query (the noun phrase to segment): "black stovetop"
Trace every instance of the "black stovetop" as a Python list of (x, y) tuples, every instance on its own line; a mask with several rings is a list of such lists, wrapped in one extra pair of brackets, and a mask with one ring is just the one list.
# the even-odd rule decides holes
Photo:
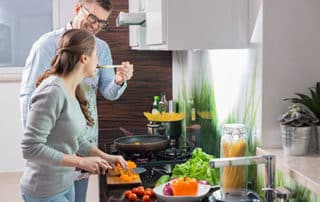
[[(109, 150), (109, 153), (116, 154), (120, 154), (124, 156), (127, 160), (132, 160), (136, 162), (138, 167), (144, 167), (147, 171), (141, 174), (140, 175), (141, 181), (141, 185), (147, 188), (154, 188), (156, 182), (162, 175), (166, 174), (171, 175), (173, 167), (177, 164), (184, 163), (191, 157), (192, 147), (188, 147), (177, 149), (171, 148), (167, 148), (166, 150), (144, 154), (127, 154), (114, 150), (114, 146), (111, 146), (111, 150)], [(129, 202), (129, 200), (125, 199), (123, 195), (124, 191), (132, 188), (138, 186), (137, 184), (131, 185), (118, 185), (108, 186), (106, 182), (106, 176), (100, 175), (99, 183), (100, 191), (100, 202)], [(216, 202), (216, 200), (213, 196), (213, 192), (220, 188), (218, 187), (213, 187), (207, 195), (201, 202)], [(153, 199), (149, 202), (156, 202), (156, 199)], [(168, 152), (170, 153), (168, 156)], [(136, 201), (139, 202), (139, 200)]]
[[(177, 164), (183, 163), (187, 161), (191, 156), (193, 148), (188, 146), (177, 149), (175, 148), (169, 147), (164, 150), (160, 151), (144, 153), (126, 153), (116, 150), (114, 145), (107, 147), (104, 144), (104, 150), (109, 153), (113, 154), (122, 155), (126, 160), (130, 160), (135, 161), (138, 167), (144, 167), (147, 171), (139, 175), (143, 186), (152, 188), (155, 186), (155, 182), (163, 175), (166, 174), (171, 175), (173, 167)], [(100, 201), (126, 201), (122, 195), (126, 189), (130, 189), (137, 185), (108, 186), (106, 183), (106, 176), (100, 176)]]

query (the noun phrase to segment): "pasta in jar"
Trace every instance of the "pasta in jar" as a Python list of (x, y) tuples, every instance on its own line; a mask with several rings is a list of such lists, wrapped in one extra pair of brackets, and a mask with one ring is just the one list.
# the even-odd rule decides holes
[[(221, 138), (221, 158), (238, 157), (246, 156), (247, 148), (247, 139), (244, 124), (225, 124), (223, 128), (223, 134)], [(230, 166), (221, 168), (221, 177), (220, 181), (221, 187), (224, 193), (233, 193), (235, 194), (242, 191), (242, 190), (246, 189), (247, 181), (247, 172), (246, 166)]]

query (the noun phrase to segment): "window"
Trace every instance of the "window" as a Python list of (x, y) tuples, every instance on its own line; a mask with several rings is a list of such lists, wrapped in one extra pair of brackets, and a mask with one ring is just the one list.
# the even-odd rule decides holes
[(18, 67), (23, 67), (27, 56), (32, 45), (42, 34), (51, 31), (53, 26), (52, 19), (52, 4), (53, 6), (52, 0), (30, 0), (26, 1), (16, 0), (0, 0), (0, 70), (5, 67), (9, 68)]

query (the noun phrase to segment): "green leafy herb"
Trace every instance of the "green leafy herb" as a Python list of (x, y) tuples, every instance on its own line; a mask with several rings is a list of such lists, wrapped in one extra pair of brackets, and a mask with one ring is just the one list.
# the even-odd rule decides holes
[(219, 183), (219, 169), (214, 169), (210, 167), (210, 163), (209, 160), (215, 158), (211, 155), (204, 153), (201, 148), (195, 148), (193, 152), (192, 153), (192, 158), (190, 159), (186, 162), (182, 164), (177, 164), (174, 168), (172, 174), (172, 178), (183, 177), (190, 177), (195, 178), (199, 180), (204, 180), (208, 181), (210, 185), (215, 185)]

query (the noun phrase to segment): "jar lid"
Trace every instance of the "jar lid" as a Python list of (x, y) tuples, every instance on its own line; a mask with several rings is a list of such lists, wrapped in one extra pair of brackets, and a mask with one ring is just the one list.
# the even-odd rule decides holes
[(234, 135), (240, 135), (238, 136), (245, 135), (246, 133), (246, 129), (244, 124), (235, 123), (233, 124), (224, 124), (222, 130), (223, 128), (223, 134)]

